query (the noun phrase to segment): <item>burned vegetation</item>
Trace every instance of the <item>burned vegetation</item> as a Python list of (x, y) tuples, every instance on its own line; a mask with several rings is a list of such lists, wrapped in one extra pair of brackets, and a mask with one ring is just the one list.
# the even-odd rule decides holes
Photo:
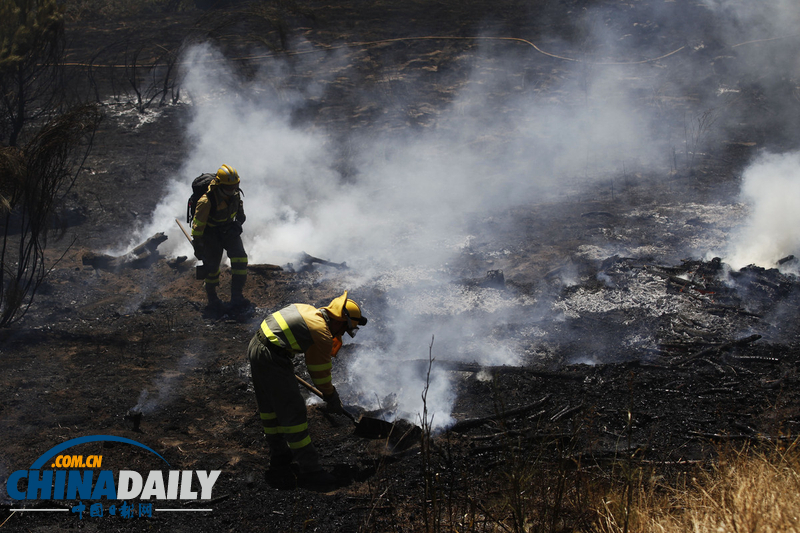
[[(756, 45), (730, 41), (711, 7), (599, 2), (469, 2), (309, 5), (308, 9), (281, 2), (256, 10), (257, 20), (243, 21), (245, 3), (221, 1), (217, 12), (171, 2), (119, 20), (72, 11), (67, 53), (88, 77), (81, 83), (104, 113), (81, 171), (55, 211), (68, 214), (39, 257), (48, 267), (21, 322), (0, 331), (0, 481), (0, 528), (10, 531), (71, 528), (170, 531), (595, 531), (604, 495), (642, 479), (679, 481), (716, 461), (721, 448), (789, 447), (800, 427), (799, 264), (788, 248), (774, 264), (731, 265), (721, 254), (749, 215), (739, 195), (748, 164), (769, 152), (791, 152), (800, 142), (789, 122), (800, 115), (796, 74), (767, 85), (771, 72), (742, 73), (762, 55), (744, 55)], [(210, 311), (175, 218), (183, 216), (184, 200), (162, 229), (152, 219), (188, 177), (199, 136), (190, 128), (203, 99), (192, 100), (177, 73), (188, 44), (209, 40), (235, 62), (224, 74), (257, 81), (234, 97), (250, 102), (262, 93), (286, 105), (281, 116), (291, 133), (325, 131), (320, 145), (337, 192), (353, 185), (353, 197), (378, 204), (377, 215), (356, 229), (393, 226), (388, 237), (347, 246), (354, 229), (325, 235), (343, 250), (331, 255), (298, 238), (288, 259), (252, 254), (244, 293), (252, 307)], [(246, 357), (247, 345), (265, 314), (295, 302), (324, 306), (345, 288), (363, 305), (370, 324), (345, 344), (334, 363), (333, 380), (351, 417), (328, 413), (311, 385), (298, 382), (307, 398), (311, 438), (342, 487), (328, 494), (306, 491), (271, 475)], [(113, 435), (144, 443), (177, 470), (221, 470), (211, 499), (170, 502), (173, 511), (132, 518), (75, 516), (70, 500), (14, 501), (4, 490), (6, 479), (58, 444), (83, 435)], [(577, 143), (576, 132), (607, 122), (621, 99), (648, 111), (647, 129), (659, 142), (657, 164), (644, 165), (637, 155), (604, 164), (601, 153), (629, 141), (632, 111), (600, 133), (575, 157), (546, 157)], [(242, 174), (248, 251), (294, 221), (289, 210), (267, 221), (257, 218), (269, 199)], [(147, 471), (162, 467), (141, 449), (116, 442), (88, 444), (84, 455), (104, 455), (104, 468)], [(386, 166), (435, 161), (448, 150), (469, 161), (462, 167), (449, 160), (435, 170), (461, 178), (452, 182), (402, 173), (382, 182), (368, 180)], [(598, 25), (640, 50), (645, 72), (630, 69)], [(313, 196), (315, 180), (300, 186), (314, 209), (336, 204), (335, 214), (349, 213), (348, 196)], [(593, 78), (623, 80), (620, 91), (600, 103), (589, 88)], [(396, 221), (392, 202), (380, 199), (400, 191), (413, 197)], [(555, 131), (583, 106), (592, 109), (575, 130)], [(380, 263), (379, 245), (409, 253), (402, 261)], [(388, 139), (377, 155), (357, 152), (370, 136)], [(534, 98), (537, 113), (553, 104), (560, 113), (525, 116), (526, 97)], [(428, 242), (414, 227), (446, 228)], [(270, 45), (263, 56), (252, 53), (255, 38)], [(231, 289), (227, 266), (221, 276), (220, 295)], [(305, 380), (305, 366), (297, 359), (295, 373)], [(463, 135), (463, 118), (478, 133)], [(24, 512), (21, 506), (65, 512)], [(402, 143), (421, 138), (413, 152)]]

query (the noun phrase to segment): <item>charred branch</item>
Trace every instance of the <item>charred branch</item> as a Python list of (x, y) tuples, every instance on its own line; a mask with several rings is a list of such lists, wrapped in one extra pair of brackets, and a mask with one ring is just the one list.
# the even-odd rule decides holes
[[(522, 367), (506, 365), (496, 366), (484, 366), (477, 363), (466, 363), (457, 361), (443, 360), (437, 360), (433, 364), (438, 368), (448, 371), (457, 372), (469, 372), (473, 373), (486, 372), (492, 375), (497, 374), (517, 374), (522, 373), (538, 377), (550, 379), (583, 380), (585, 376), (582, 374), (573, 374), (565, 372), (559, 372), (540, 370), (529, 367)], [(415, 360), (407, 360), (400, 362), (404, 365), (413, 365), (419, 367), (420, 372), (426, 370), (429, 364), (428, 360), (419, 359)]]
[(737, 361), (748, 362), (762, 362), (771, 363), (775, 364), (780, 362), (780, 358), (771, 357), (757, 356), (735, 355), (728, 356), (731, 357)]
[(715, 355), (735, 347), (745, 346), (758, 340), (763, 336), (755, 334), (745, 338), (733, 341), (714, 347), (708, 348), (681, 360), (673, 361), (672, 364), (683, 366), (708, 356)]
[(330, 266), (339, 269), (344, 269), (348, 268), (345, 262), (337, 263), (321, 259), (310, 255), (302, 251), (300, 258), (302, 264), (301, 271), (307, 270), (313, 267), (313, 264), (319, 264), (325, 266)]
[(105, 254), (97, 254), (93, 252), (88, 252), (83, 255), (82, 259), (83, 265), (89, 265), (98, 270), (102, 270), (117, 271), (124, 268), (147, 268), (160, 259), (160, 255), (156, 248), (162, 243), (167, 240), (167, 236), (163, 233), (157, 233), (135, 247), (129, 252), (121, 256), (112, 256)]
[(701, 358), (699, 360), (714, 368), (720, 375), (724, 375), (727, 373), (724, 368), (721, 367), (721, 366), (707, 358)]
[(523, 414), (529, 413), (545, 404), (551, 396), (548, 394), (536, 402), (519, 408), (513, 409), (490, 416), (470, 419), (459, 421), (449, 428), (449, 431), (460, 432), (486, 424), (495, 422)]
[(581, 404), (576, 406), (572, 407), (567, 406), (557, 413), (550, 418), (550, 422), (555, 422), (564, 418), (568, 418), (580, 411), (585, 407)]

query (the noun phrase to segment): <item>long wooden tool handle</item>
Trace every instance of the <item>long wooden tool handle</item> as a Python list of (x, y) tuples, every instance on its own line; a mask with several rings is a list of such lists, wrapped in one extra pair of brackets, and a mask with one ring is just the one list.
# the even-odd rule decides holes
[[(319, 390), (309, 383), (300, 377), (295, 374), (297, 381), (307, 389), (319, 397), (324, 400), (324, 396)], [(342, 411), (353, 423), (358, 424), (353, 414), (342, 408)]]
[(192, 243), (192, 239), (190, 235), (179, 220), (176, 218), (175, 220), (178, 225), (190, 243)]
[(323, 399), (324, 399), (324, 395), (319, 390), (309, 383), (304, 380), (300, 377), (296, 375), (295, 376), (297, 380), (297, 381), (307, 389), (319, 397)]

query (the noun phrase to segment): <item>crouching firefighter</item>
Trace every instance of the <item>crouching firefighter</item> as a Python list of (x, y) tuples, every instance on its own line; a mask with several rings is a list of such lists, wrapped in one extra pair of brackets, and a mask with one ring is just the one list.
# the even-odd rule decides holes
[(346, 291), (327, 306), (319, 309), (307, 304), (292, 304), (266, 317), (249, 343), (248, 354), (257, 403), (270, 454), (270, 474), (295, 477), (292, 468), (294, 462), (297, 468), (296, 484), (302, 488), (326, 492), (338, 487), (337, 478), (321, 467), (317, 450), (310, 438), (306, 408), (294, 371), (293, 357), (303, 352), (309, 374), (314, 384), (322, 393), (329, 412), (343, 413), (343, 406), (331, 379), (332, 360), (342, 345), (342, 335), (346, 332), (353, 338), (359, 327), (368, 324), (358, 304), (348, 298)]
[(242, 225), (245, 221), (245, 215), (239, 187), (240, 179), (236, 169), (227, 165), (222, 165), (212, 180), (207, 191), (197, 202), (192, 223), (192, 242), (196, 257), (203, 262), (205, 273), (204, 285), (210, 308), (221, 309), (222, 303), (216, 292), (220, 278), (220, 266), (223, 250), (226, 251), (231, 264), (231, 303), (233, 307), (244, 307), (249, 305), (249, 301), (243, 296), (243, 289), (246, 281), (248, 258), (241, 239)]

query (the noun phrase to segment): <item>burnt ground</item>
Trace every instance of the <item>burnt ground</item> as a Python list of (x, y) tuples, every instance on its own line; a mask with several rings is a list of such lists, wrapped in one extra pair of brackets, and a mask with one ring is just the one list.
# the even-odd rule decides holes
[[(420, 531), (425, 507), (424, 485), (430, 471), (438, 471), (436, 490), (487, 511), (502, 493), (503, 480), (523, 462), (538, 468), (542, 477), (564, 469), (600, 479), (625, 456), (672, 474), (712, 459), (720, 442), (751, 443), (781, 440), (798, 432), (798, 279), (771, 268), (751, 267), (732, 273), (716, 262), (682, 257), (677, 251), (701, 230), (728, 228), (685, 208), (688, 204), (719, 201), (737, 190), (741, 169), (760, 149), (793, 149), (798, 139), (775, 122), (782, 96), (759, 91), (754, 81), (731, 105), (738, 105), (737, 127), (712, 140), (692, 168), (669, 168), (660, 173), (615, 176), (615, 183), (579, 188), (554, 199), (496, 214), (489, 233), (485, 220), (472, 221), (474, 240), (451, 269), (466, 291), (480, 288), (535, 298), (555, 298), (563, 314), (542, 317), (537, 327), (570, 340), (543, 346), (529, 339), (524, 366), (482, 368), (468, 361), (434, 361), (450, 372), (458, 394), (450, 430), (434, 435), (430, 455), (418, 440), (358, 438), (347, 420), (309, 406), (311, 433), (326, 463), (349, 483), (331, 495), (274, 488), (265, 482), (265, 449), (247, 372), (245, 349), (263, 313), (291, 302), (327, 303), (341, 288), (325, 265), (299, 271), (252, 266), (245, 295), (256, 305), (250, 314), (208, 314), (192, 263), (162, 257), (116, 269), (84, 261), (119, 243), (119, 228), (139, 222), (156, 206), (163, 184), (154, 169), (177, 169), (186, 149), (182, 135), (186, 106), (163, 107), (157, 120), (140, 124), (135, 114), (110, 116), (103, 123), (87, 167), (67, 200), (74, 217), (62, 237), (47, 250), (51, 261), (62, 255), (22, 323), (0, 333), (0, 391), (0, 479), (28, 465), (54, 445), (82, 435), (116, 435), (142, 442), (157, 451), (176, 469), (223, 470), (206, 513), (158, 513), (148, 519), (90, 518), (60, 513), (9, 513), (17, 504), (3, 496), (0, 523), (8, 531), (38, 531), (69, 528), (170, 531)], [(368, 126), (381, 130), (426, 128), (436, 121), (436, 110), (464, 83), (473, 41), (388, 43), (351, 52), (355, 75), (332, 81), (323, 97), (297, 110), (296, 123), (342, 131)], [(563, 40), (545, 39), (553, 53), (574, 53), (583, 34), (573, 20), (589, 2), (541, 2), (525, 8), (512, 2), (439, 4), (434, 12), (416, 3), (354, 5), (315, 6), (317, 18), (292, 20), (292, 30), (317, 43), (366, 41), (432, 34), (464, 37), (480, 30), (534, 40), (556, 32)], [(352, 88), (369, 83), (387, 64), (422, 75), (408, 90), (420, 104), (386, 116), (356, 104)], [(164, 17), (146, 13), (129, 20), (76, 22), (73, 49), (77, 57), (125, 29), (147, 42), (147, 24)], [(104, 467), (144, 471), (159, 468), (150, 454), (128, 445), (83, 445), (80, 454), (104, 454)], [(661, 50), (674, 50), (711, 24), (697, 6), (690, 26), (660, 28)], [(577, 250), (619, 241), (653, 244), (653, 252), (632, 256), (593, 257)], [(543, 87), (563, 73), (560, 60), (532, 53), (523, 70)], [(564, 530), (584, 528), (587, 518), (575, 494), (559, 522)], [(712, 60), (724, 45), (708, 37), (706, 79), (735, 84)], [(170, 15), (170, 38), (193, 29), (198, 13)], [(608, 309), (597, 302), (627, 298), (650, 300), (654, 313), (620, 305)], [(669, 104), (691, 110), (702, 82)], [(338, 368), (361, 349), (357, 342), (345, 345)], [(681, 60), (665, 66), (663, 76), (683, 76)], [(789, 115), (798, 115), (796, 88), (789, 87)], [(71, 508), (73, 501), (33, 503), (40, 508)], [(601, 362), (587, 359), (599, 343), (608, 347)], [(403, 361), (425, 372), (428, 362), (423, 355)], [(145, 413), (137, 429), (127, 414), (137, 406)], [(365, 301), (381, 299), (378, 288), (357, 295)], [(655, 29), (642, 23), (637, 27), (644, 41)], [(606, 1), (611, 12), (631, 6)], [(519, 335), (518, 324), (508, 323), (508, 335)], [(638, 335), (647, 340), (638, 344), (621, 341)], [(169, 506), (191, 509), (199, 504), (180, 502)], [(504, 279), (485, 277), (500, 268)], [(638, 6), (647, 21), (647, 1)], [(739, 208), (722, 202), (722, 211)], [(223, 273), (222, 294), (230, 279)], [(496, 252), (510, 249), (499, 261)]]

